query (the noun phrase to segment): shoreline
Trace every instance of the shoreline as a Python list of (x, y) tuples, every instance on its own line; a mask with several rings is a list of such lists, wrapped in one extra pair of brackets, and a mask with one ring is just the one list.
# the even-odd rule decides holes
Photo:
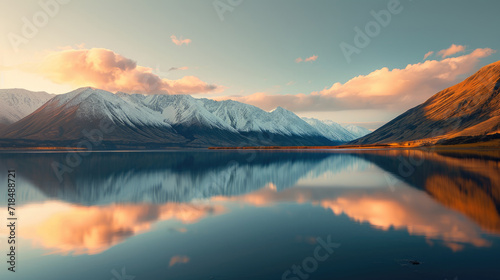
[(410, 149), (427, 150), (431, 149), (432, 150), (437, 149), (442, 150), (455, 149), (466, 150), (470, 149), (475, 150), (483, 150), (487, 149), (492, 150), (500, 150), (500, 143), (499, 139), (494, 141), (462, 144), (440, 145), (414, 145), (392, 144), (380, 144), (358, 145), (321, 146), (260, 146), (238, 147), (209, 147), (210, 150), (344, 150), (348, 149), (359, 150), (365, 150), (382, 149), (386, 150), (399, 149), (405, 150)]
[(304, 150), (329, 150), (333, 151), (336, 150), (340, 151), (345, 150), (425, 150), (440, 151), (451, 150), (500, 151), (500, 145), (496, 144), (493, 145), (480, 143), (480, 144), (437, 145), (414, 146), (394, 145), (352, 145), (330, 146), (259, 146), (237, 147), (154, 147), (148, 148), (144, 147), (138, 148), (123, 147), (119, 148), (97, 148), (89, 150), (84, 148), (72, 147), (30, 147), (8, 148), (0, 147), (0, 153), (5, 152), (116, 152), (120, 151), (127, 152), (155, 151), (202, 150), (220, 151), (243, 150), (266, 151), (282, 151), (291, 150), (295, 151)]

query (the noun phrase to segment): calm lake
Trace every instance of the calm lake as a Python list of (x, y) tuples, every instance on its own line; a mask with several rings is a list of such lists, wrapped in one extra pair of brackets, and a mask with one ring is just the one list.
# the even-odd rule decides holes
[(293, 151), (194, 151), (94, 152), (83, 156), (73, 153), (0, 153), (0, 187), (3, 224), (7, 224), (7, 170), (16, 170), (16, 273), (9, 272), (5, 254), (9, 229), (3, 225), (0, 230), (2, 261), (0, 279), (130, 280), (179, 279), (221, 280), (226, 279), (458, 279), (500, 279), (500, 154), (496, 152), (428, 152), (411, 150), (335, 151), (327, 150)]

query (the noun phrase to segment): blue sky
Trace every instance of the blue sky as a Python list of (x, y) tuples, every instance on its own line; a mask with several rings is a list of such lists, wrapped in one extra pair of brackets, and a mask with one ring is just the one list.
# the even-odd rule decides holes
[[(23, 17), (33, 21), (33, 15), (43, 10), (38, 1), (13, 1), (1, 0), (0, 5), (1, 62), (4, 66), (2, 87), (20, 87), (57, 93), (63, 93), (77, 87), (76, 82), (56, 80), (46, 75), (23, 69), (12, 69), (22, 64), (33, 63), (48, 53), (70, 49), (105, 49), (132, 60), (141, 66), (153, 69), (153, 73), (170, 80), (177, 80), (191, 75), (206, 83), (218, 86), (217, 90), (192, 95), (197, 97), (220, 98), (232, 98), (268, 109), (274, 106), (282, 106), (305, 116), (349, 122), (384, 122), (415, 105), (416, 101), (388, 106), (379, 104), (357, 107), (353, 105), (323, 106), (310, 105), (301, 107), (302, 99), (292, 105), (275, 96), (305, 95), (331, 88), (334, 83), (344, 84), (360, 75), (367, 75), (385, 67), (389, 70), (406, 68), (408, 64), (423, 63), (425, 53), (435, 51), (427, 60), (441, 61), (447, 58), (466, 56), (478, 49), (492, 49), (486, 54), (481, 54), (463, 65), (457, 60), (446, 64), (456, 64), (464, 71), (452, 73), (452, 77), (421, 91), (416, 87), (408, 87), (408, 91), (425, 99), (439, 90), (456, 83), (486, 64), (499, 60), (498, 48), (500, 41), (498, 34), (500, 1), (454, 1), (401, 0), (399, 5), (400, 13), (392, 15), (387, 27), (380, 26), (380, 31), (360, 53), (352, 55), (349, 64), (339, 46), (343, 42), (354, 45), (355, 27), (362, 29), (374, 19), (372, 13), (387, 9), (392, 0), (320, 1), (281, 0), (153, 1), (85, 1), (73, 0), (66, 4), (59, 4), (59, 11), (25, 43), (19, 44), (17, 53), (8, 34), (22, 35)], [(465, 49), (448, 57), (438, 56), (437, 51), (448, 49), (453, 43)], [(172, 42), (171, 36), (191, 40), (190, 44), (177, 45)], [(304, 59), (317, 55), (316, 61), (296, 62), (297, 57)], [(214, 6), (231, 8), (221, 14)], [(356, 97), (362, 102), (371, 98), (362, 94)], [(167, 71), (173, 67), (186, 67), (187, 70)], [(240, 98), (258, 93), (260, 98)], [(322, 102), (321, 97), (304, 103)], [(335, 92), (335, 98), (343, 95)]]

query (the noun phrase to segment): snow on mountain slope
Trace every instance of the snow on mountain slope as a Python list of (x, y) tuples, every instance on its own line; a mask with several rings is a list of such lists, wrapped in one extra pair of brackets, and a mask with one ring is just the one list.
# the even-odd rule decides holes
[(320, 136), (320, 133), (292, 112), (279, 107), (272, 111), (268, 112), (254, 106), (230, 100), (222, 101), (216, 101), (208, 99), (201, 99), (207, 109), (235, 129), (241, 132), (267, 132), (285, 135), (289, 136), (293, 135), (308, 136)]
[(292, 134), (301, 135), (308, 135), (323, 136), (320, 132), (305, 121), (292, 112), (281, 107), (277, 107), (277, 108), (271, 111), (270, 113), (275, 122), (286, 129)]
[(350, 124), (346, 124), (340, 123), (341, 126), (345, 129), (352, 133), (355, 137), (355, 139), (358, 138), (365, 136), (371, 133), (372, 131), (363, 127), (358, 126)]
[[(139, 106), (142, 104), (161, 114), (162, 118), (187, 138), (197, 138), (202, 142), (211, 142), (218, 145), (242, 146), (251, 145), (306, 145), (333, 144), (319, 132), (293, 113), (282, 108), (278, 108), (270, 113), (253, 106), (234, 101), (218, 101), (207, 99), (196, 99), (190, 96), (182, 95), (130, 95), (122, 93), (117, 93), (121, 98)], [(258, 133), (271, 133), (272, 135), (263, 136)]]
[(58, 102), (58, 104), (66, 109), (74, 106), (78, 106), (77, 112), (80, 117), (89, 118), (100, 118), (107, 117), (118, 124), (126, 124), (131, 126), (142, 125), (150, 125), (171, 127), (169, 124), (162, 121), (151, 111), (143, 107), (132, 106), (114, 94), (104, 90), (89, 88), (82, 88), (66, 94), (55, 97), (51, 102)]
[(340, 141), (344, 142), (351, 141), (360, 137), (364, 136), (371, 132), (367, 129), (349, 124), (341, 124), (328, 120), (320, 120), (312, 118), (303, 118), (305, 121), (315, 128), (320, 132), (327, 138), (333, 141)]
[(275, 125), (274, 127), (273, 122), (268, 113), (254, 106), (245, 104), (230, 100), (222, 101), (217, 101), (209, 99), (200, 99), (200, 100), (210, 112), (217, 116), (238, 131), (243, 132), (258, 131), (256, 132), (266, 131), (275, 132)]
[(218, 117), (208, 111), (199, 100), (187, 95), (144, 95), (136, 94), (130, 95), (123, 93), (117, 93), (121, 98), (137, 106), (141, 106), (147, 108), (152, 111), (163, 121), (170, 124), (180, 134), (191, 141), (191, 146), (233, 146), (237, 143), (249, 143), (249, 140), (244, 137), (237, 131)]
[(0, 125), (6, 125), (11, 124), (25, 117), (33, 112), (53, 97), (56, 96), (45, 92), (34, 92), (22, 89), (0, 89)]
[(70, 109), (71, 107), (78, 106), (77, 115), (82, 118), (91, 119), (97, 118), (100, 119), (106, 117), (113, 121), (116, 124), (125, 124), (131, 126), (154, 126), (171, 128), (171, 125), (163, 121), (152, 111), (144, 107), (136, 106), (132, 106), (127, 102), (118, 96), (110, 92), (98, 89), (90, 88), (81, 88), (72, 92), (55, 97), (49, 104), (56, 103), (64, 109)]
[(353, 134), (348, 131), (339, 124), (331, 121), (327, 122), (312, 118), (303, 118), (305, 121), (318, 130), (322, 134), (327, 138), (334, 141), (349, 141), (354, 139)]
[(142, 102), (149, 108), (155, 111), (160, 112), (163, 118), (172, 125), (188, 125), (203, 126), (214, 129), (219, 129), (237, 133), (235, 129), (207, 110), (203, 105), (203, 103), (189, 95), (151, 95), (145, 97)]
[(113, 130), (103, 135), (105, 141), (162, 142), (174, 141), (182, 143), (184, 140), (182, 136), (176, 134), (175, 130), (167, 123), (163, 121), (151, 110), (145, 107), (134, 106), (112, 93), (98, 89), (88, 88), (81, 88), (66, 94), (56, 96), (30, 115), (11, 125), (7, 126), (3, 132), (5, 138), (53, 141), (75, 140), (85, 138), (84, 132), (99, 128), (102, 121), (112, 124)]

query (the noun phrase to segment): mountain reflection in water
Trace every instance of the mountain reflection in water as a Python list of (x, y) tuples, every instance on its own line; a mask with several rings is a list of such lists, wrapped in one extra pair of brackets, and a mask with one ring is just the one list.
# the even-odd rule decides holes
[[(355, 222), (366, 223), (379, 230), (404, 230), (413, 235), (424, 236), (430, 242), (441, 242), (454, 251), (460, 251), (466, 243), (476, 247), (490, 247), (490, 242), (483, 237), (481, 230), (493, 234), (500, 233), (499, 201), (500, 197), (500, 174), (498, 156), (487, 154), (466, 155), (455, 153), (442, 153), (392, 150), (384, 151), (312, 152), (185, 152), (149, 153), (93, 153), (70, 173), (66, 173), (63, 181), (59, 181), (51, 169), (51, 162), (64, 162), (66, 154), (39, 153), (27, 154), (2, 154), (1, 168), (16, 168), (21, 181), (30, 186), (21, 193), (23, 205), (19, 211), (25, 217), (28, 229), (21, 232), (22, 236), (53, 253), (98, 254), (134, 235), (149, 231), (159, 221), (174, 220), (184, 224), (192, 224), (211, 216), (222, 215), (230, 211), (232, 205), (255, 207), (268, 207), (282, 203), (309, 204), (327, 209), (337, 215), (345, 214)], [(375, 169), (382, 180), (374, 180), (368, 169)], [(174, 229), (183, 232), (187, 230), (183, 225)], [(349, 185), (351, 181), (356, 181), (355, 187)]]

